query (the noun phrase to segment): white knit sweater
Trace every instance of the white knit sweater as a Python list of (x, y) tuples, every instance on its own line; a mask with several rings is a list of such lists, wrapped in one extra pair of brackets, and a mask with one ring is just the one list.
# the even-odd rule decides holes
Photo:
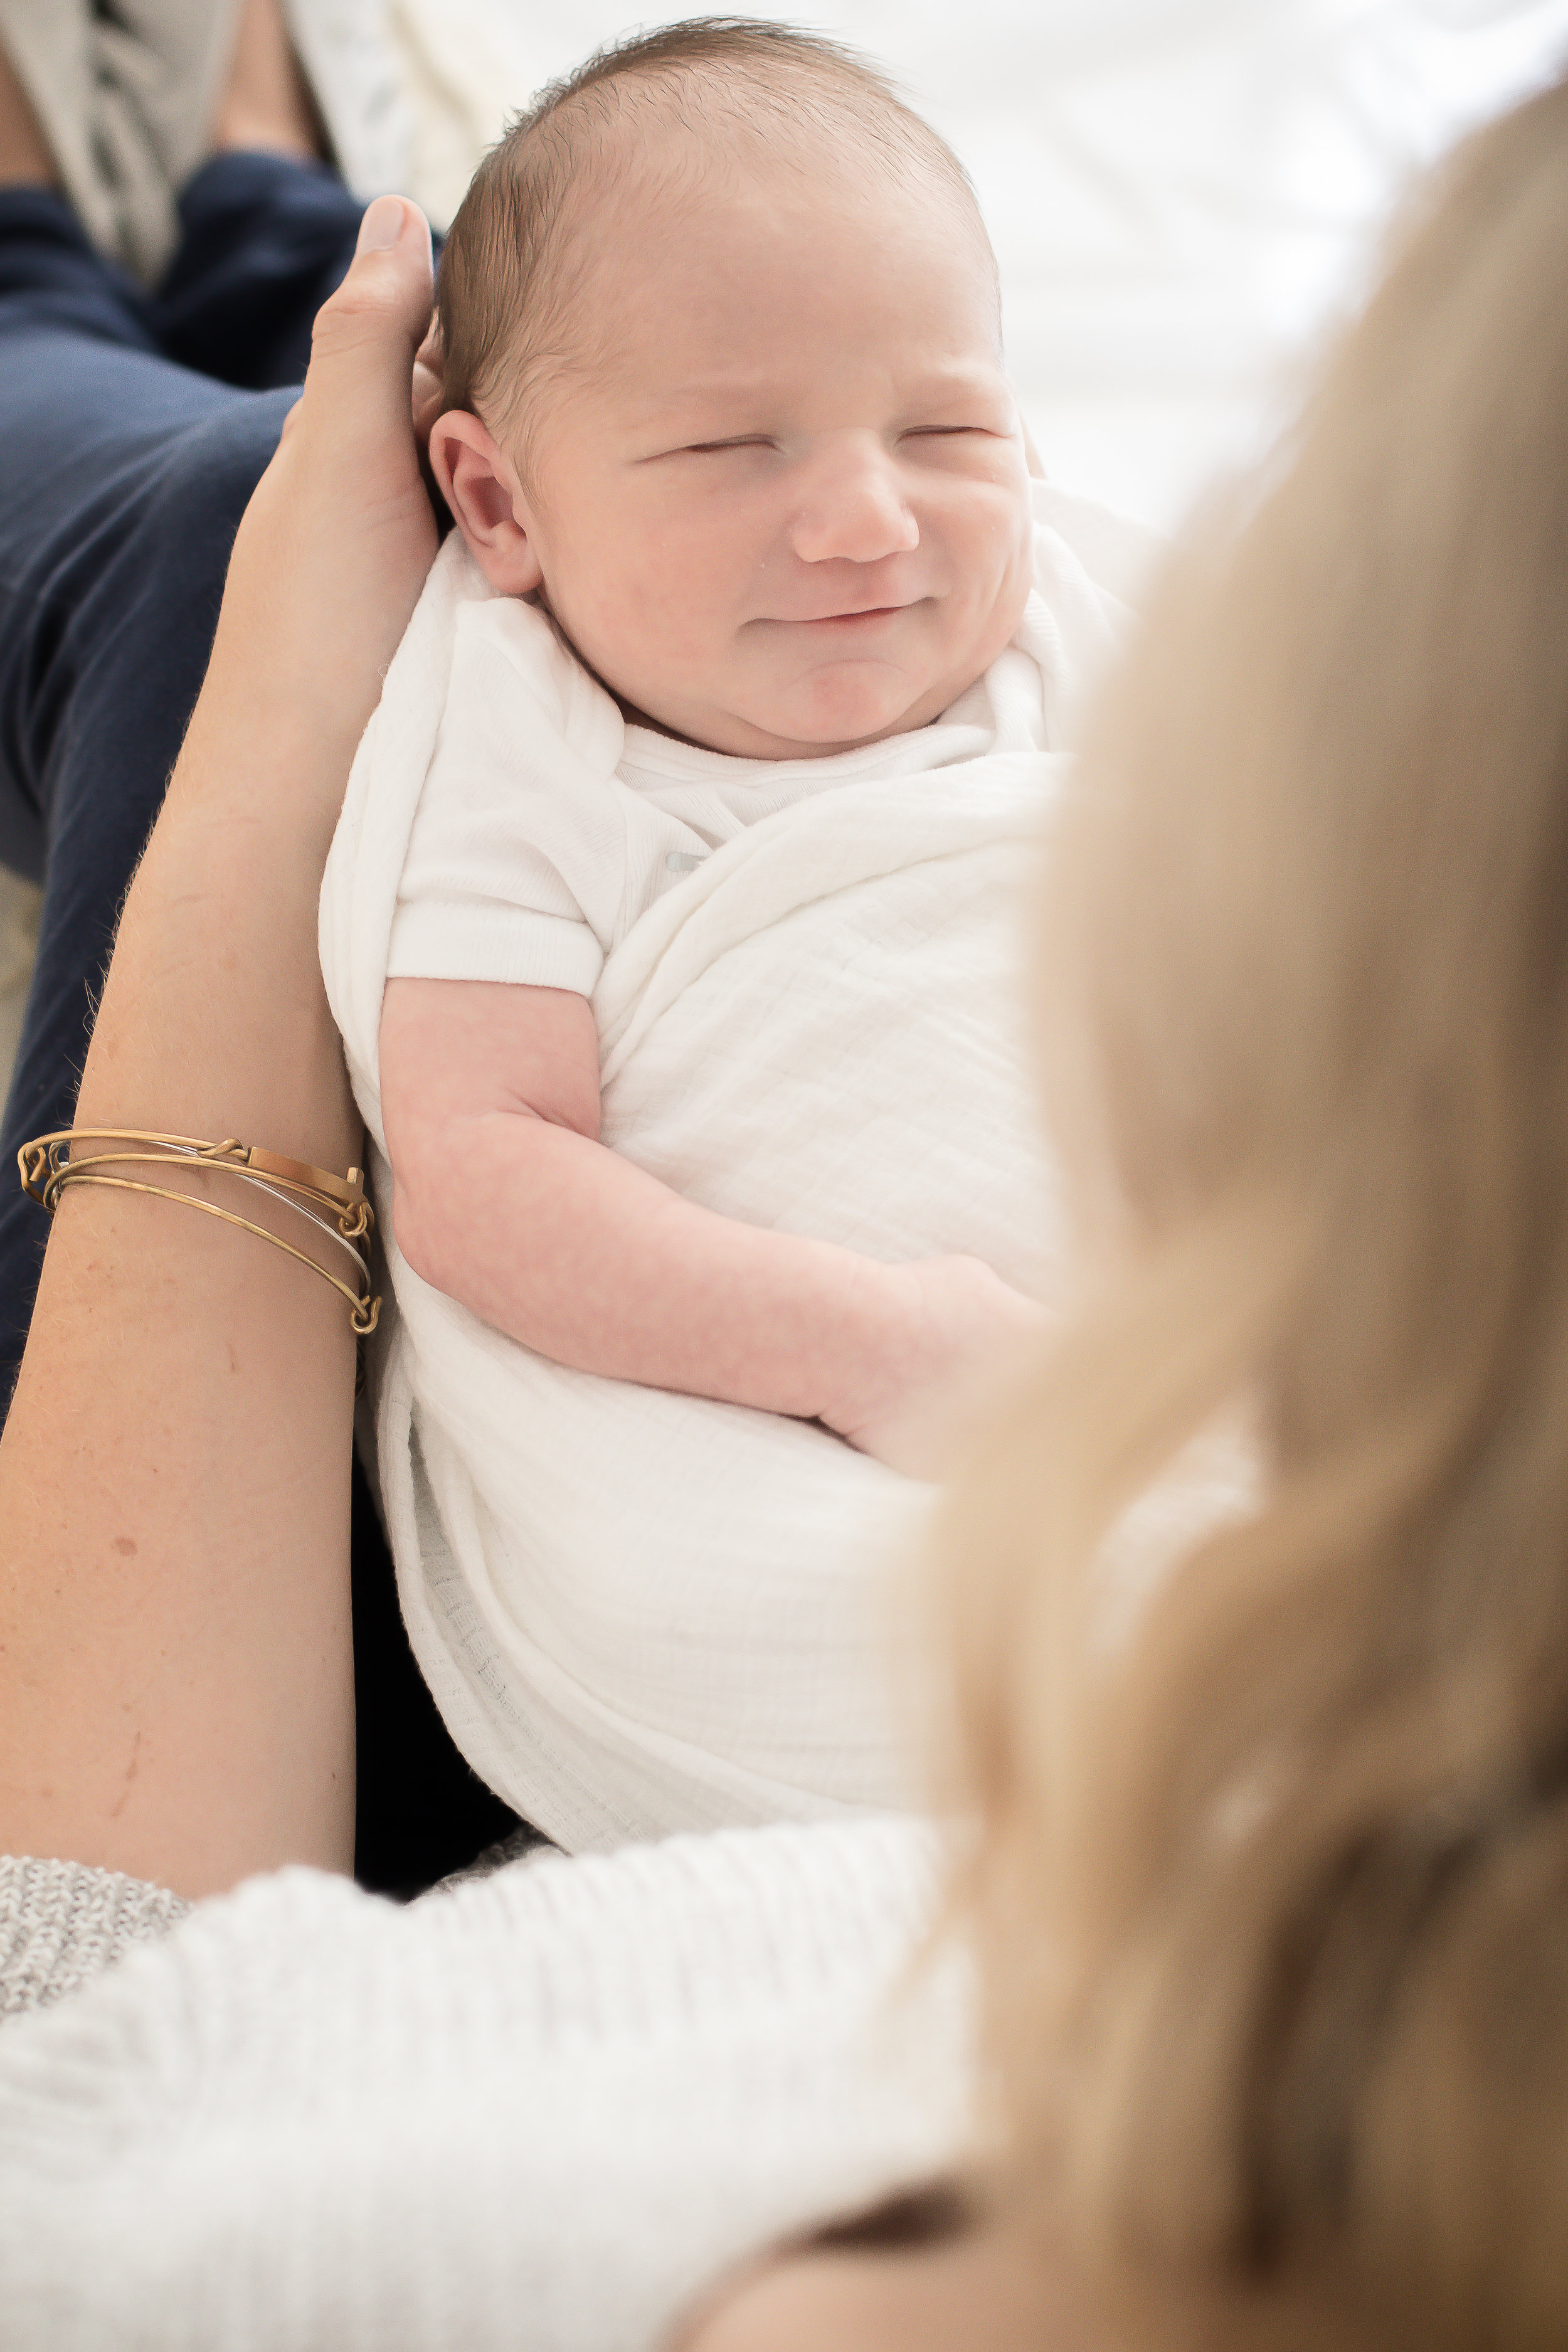
[(956, 1959), (921, 1960), (938, 1880), (931, 1838), (906, 1822), (731, 1832), (577, 1860), (550, 1854), (437, 1893), (403, 1910), (320, 1872), (285, 1870), (189, 1910), (135, 1883), (58, 1864), (0, 1863), (0, 1980), (16, 2004), (76, 1990), (0, 2030), (0, 2334), (9, 2352), (425, 2352), (652, 2351), (706, 2284), (768, 2242), (951, 2168), (963, 2148), (969, 2083), (967, 1987)]

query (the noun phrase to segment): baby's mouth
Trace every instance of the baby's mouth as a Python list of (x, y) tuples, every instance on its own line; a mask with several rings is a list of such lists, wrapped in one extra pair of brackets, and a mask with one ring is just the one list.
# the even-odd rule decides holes
[(842, 626), (867, 624), (887, 619), (909, 609), (908, 604), (886, 604), (865, 608), (855, 608), (807, 618), (806, 625), (816, 626)]

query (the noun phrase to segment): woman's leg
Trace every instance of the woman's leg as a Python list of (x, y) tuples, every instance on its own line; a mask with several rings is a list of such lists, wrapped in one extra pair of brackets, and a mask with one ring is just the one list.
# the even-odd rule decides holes
[(362, 209), (335, 173), (321, 163), (255, 151), (217, 153), (195, 173), (179, 199), (182, 242), (151, 309), (160, 348), (172, 361), (237, 388), (258, 391), (300, 384), (304, 375), (314, 314), (342, 278), (353, 253)]

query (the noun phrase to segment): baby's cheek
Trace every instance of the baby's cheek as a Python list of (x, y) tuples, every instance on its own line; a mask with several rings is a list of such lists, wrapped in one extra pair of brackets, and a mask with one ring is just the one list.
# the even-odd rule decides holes
[(689, 668), (711, 653), (711, 635), (703, 598), (704, 581), (678, 562), (668, 569), (641, 579), (634, 598), (629, 599), (619, 625), (620, 643), (642, 660)]
[(574, 625), (567, 629), (577, 650), (605, 680), (620, 690), (636, 679), (650, 656), (658, 653), (658, 625), (660, 593), (657, 582), (628, 573), (623, 569), (616, 577), (591, 581), (580, 596), (574, 614)]
[(1033, 583), (1034, 551), (1032, 514), (1026, 509), (1021, 516), (1011, 503), (987, 519), (982, 568), (992, 578), (991, 604), (998, 621), (1006, 621), (1008, 635), (1019, 623)]

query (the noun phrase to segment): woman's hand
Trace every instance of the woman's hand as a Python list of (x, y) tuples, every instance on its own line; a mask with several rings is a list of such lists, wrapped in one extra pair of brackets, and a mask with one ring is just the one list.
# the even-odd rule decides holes
[(307, 383), (237, 532), (200, 716), (226, 726), (251, 717), (293, 752), (304, 782), (320, 782), (325, 799), (306, 792), (306, 810), (331, 830), (352, 756), (437, 550), (437, 530), (422, 473), (410, 406), (430, 404), (427, 339), (432, 307), (428, 225), (412, 202), (391, 195), (377, 199), (364, 215), (356, 257), (344, 281), (317, 316)]

